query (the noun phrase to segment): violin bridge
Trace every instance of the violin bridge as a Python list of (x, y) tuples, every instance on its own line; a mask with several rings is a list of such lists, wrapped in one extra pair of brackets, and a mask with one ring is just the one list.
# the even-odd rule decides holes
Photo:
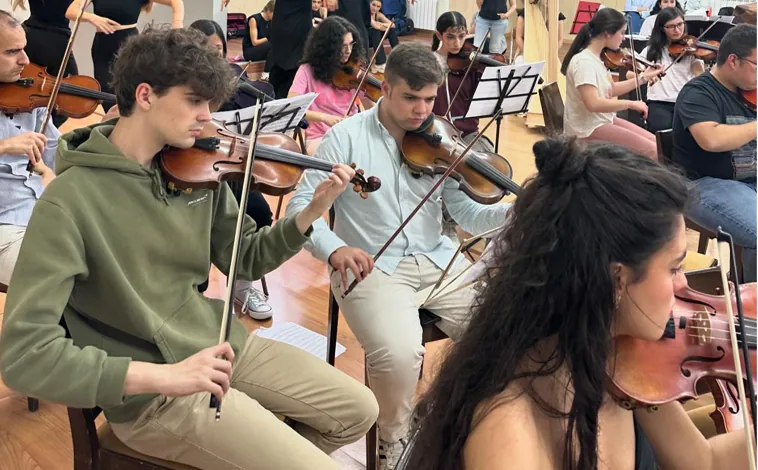
[(700, 345), (704, 345), (711, 344), (712, 340), (711, 324), (709, 314), (703, 311), (695, 313), (692, 318), (694, 328), (697, 332), (694, 336), (696, 342)]

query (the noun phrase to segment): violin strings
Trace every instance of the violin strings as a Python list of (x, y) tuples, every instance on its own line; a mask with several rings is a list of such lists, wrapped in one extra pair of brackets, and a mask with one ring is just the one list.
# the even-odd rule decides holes
[[(693, 326), (688, 327), (691, 329), (700, 330), (708, 330), (712, 332), (716, 332), (731, 333), (729, 330), (719, 329), (715, 329), (707, 327)], [(751, 336), (755, 336), (757, 335), (753, 332), (747, 331), (745, 335), (749, 337)], [(736, 333), (738, 336), (742, 336), (742, 332), (738, 330)]]

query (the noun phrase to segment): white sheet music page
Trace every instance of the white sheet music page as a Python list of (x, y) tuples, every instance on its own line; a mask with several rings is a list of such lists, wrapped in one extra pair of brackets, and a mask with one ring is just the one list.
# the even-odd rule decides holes
[[(274, 324), (271, 328), (261, 328), (256, 330), (255, 334), (262, 337), (285, 343), (298, 348), (311, 354), (323, 360), (326, 358), (327, 346), (327, 339), (324, 335), (319, 334), (292, 322)], [(347, 350), (342, 344), (336, 343), (335, 358)]]
[[(282, 132), (293, 129), (304, 117), (307, 110), (316, 98), (318, 94), (313, 92), (289, 98), (264, 102), (260, 125), (260, 132)], [(254, 116), (255, 106), (242, 109), (212, 113), (213, 119), (219, 122), (235, 122), (239, 119), (244, 122), (251, 122)], [(230, 130), (234, 131), (234, 125)]]
[[(513, 77), (501, 107), (503, 114), (515, 114), (526, 108), (532, 95), (537, 93), (538, 86), (536, 84), (545, 65), (545, 60), (541, 62), (494, 67), (486, 67), (470, 103), (466, 118), (473, 117), (491, 116), (495, 114), (495, 107), (499, 98), (501, 90), (505, 87), (508, 75), (513, 71)], [(498, 71), (501, 79), (498, 84)]]

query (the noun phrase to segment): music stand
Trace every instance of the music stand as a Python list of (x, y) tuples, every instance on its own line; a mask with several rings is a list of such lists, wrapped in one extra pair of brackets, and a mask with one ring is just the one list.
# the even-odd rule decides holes
[(721, 41), (726, 33), (735, 25), (730, 22), (727, 22), (723, 16), (720, 20), (716, 20), (720, 17), (713, 17), (710, 20), (703, 17), (698, 17), (686, 16), (685, 19), (687, 34), (698, 37), (716, 21), (718, 21), (718, 24), (714, 25), (705, 35), (701, 40), (714, 40)]
[(502, 115), (527, 113), (530, 97), (537, 93), (535, 89), (545, 63), (545, 61), (534, 63), (502, 66), (494, 67), (486, 67), (472, 98), (467, 112), (464, 118), (473, 118), (494, 117), (498, 109), (503, 111), (497, 118), (497, 124), (495, 146), (495, 153), (498, 152)]
[(578, 4), (574, 20), (569, 34), (578, 34), (579, 31), (584, 24), (589, 22), (600, 7), (601, 3), (594, 2), (580, 1)]
[[(299, 95), (291, 98), (275, 100), (264, 102), (259, 131), (284, 133), (297, 128), (309, 107), (316, 98), (317, 93), (309, 93), (304, 95)], [(227, 129), (241, 135), (250, 135), (254, 113), (254, 106), (242, 109), (212, 113), (213, 119), (224, 124)], [(236, 131), (231, 127), (236, 127)]]

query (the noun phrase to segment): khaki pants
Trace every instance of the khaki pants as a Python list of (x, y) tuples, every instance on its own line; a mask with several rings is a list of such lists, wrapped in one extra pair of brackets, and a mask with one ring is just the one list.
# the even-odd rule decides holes
[(7, 285), (9, 284), (19, 253), (25, 232), (26, 227), (13, 225), (0, 224), (0, 283)]
[[(340, 298), (343, 291), (339, 273), (335, 271), (331, 276), (331, 285), (347, 323), (361, 344), (366, 354), (370, 387), (379, 402), (379, 416), (377, 421), (380, 439), (391, 442), (407, 436), (412, 405), (424, 353), (421, 343), (422, 334), (415, 294), (437, 282), (442, 271), (424, 255), (406, 257), (391, 276), (376, 269), (353, 290), (345, 299)], [(472, 287), (467, 287), (449, 295), (434, 299), (423, 306), (442, 318), (438, 326), (455, 341), (464, 328), (470, 313), (470, 306), (476, 293)], [(447, 276), (453, 276), (468, 265), (468, 261), (462, 261)]]
[[(176, 398), (159, 397), (149, 404), (135, 421), (127, 423), (111, 423), (112, 430), (122, 442), (141, 453), (190, 465), (202, 469), (269, 469), (273, 470), (316, 469), (339, 469), (337, 465), (327, 454), (364, 436), (375, 421), (378, 412), (376, 400), (365, 386), (316, 357), (286, 344), (250, 335), (233, 372), (230, 390), (222, 401), (220, 421), (215, 422), (215, 410), (209, 407), (209, 393), (202, 393)], [(273, 413), (283, 414), (298, 422), (294, 429), (278, 419)]]

